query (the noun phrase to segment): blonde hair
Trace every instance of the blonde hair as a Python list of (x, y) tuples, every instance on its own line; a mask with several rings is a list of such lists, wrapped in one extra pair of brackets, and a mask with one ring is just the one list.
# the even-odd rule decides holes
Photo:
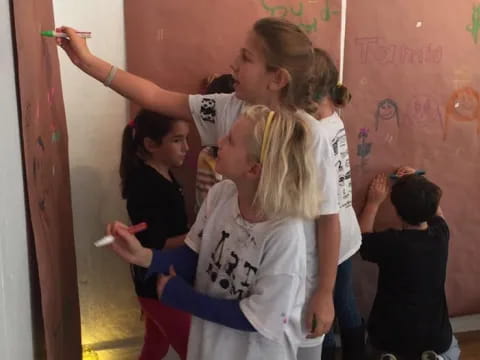
[[(266, 132), (267, 120), (271, 111), (268, 107), (261, 105), (246, 107), (242, 115), (254, 122), (253, 136), (251, 137), (248, 151), (250, 156), (256, 161), (261, 162), (262, 167), (260, 179), (254, 201), (262, 213), (269, 218), (276, 218), (289, 216), (307, 218), (311, 219), (317, 217), (320, 200), (320, 192), (316, 183), (316, 168), (313, 151), (311, 147), (312, 143), (308, 125), (295, 113), (284, 109), (274, 114), (268, 130)], [(262, 144), (265, 144), (262, 157)]]
[(313, 101), (313, 92), (314, 74), (313, 70), (314, 58), (314, 52), (312, 43), (304, 31), (303, 31), (296, 25), (287, 20), (273, 17), (269, 17), (258, 20), (254, 25), (253, 29), (256, 35), (260, 37), (263, 43), (263, 50), (267, 65), (267, 70), (272, 71), (278, 69), (282, 69), (287, 72), (289, 79), (289, 84), (281, 91), (281, 99), (282, 105), (295, 109), (302, 109), (310, 112), (314, 112), (316, 107)]

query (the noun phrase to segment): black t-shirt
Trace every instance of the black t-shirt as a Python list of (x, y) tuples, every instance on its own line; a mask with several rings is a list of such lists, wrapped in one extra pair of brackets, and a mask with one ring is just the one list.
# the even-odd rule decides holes
[[(171, 174), (173, 181), (169, 181), (154, 169), (143, 163), (137, 170), (128, 177), (126, 185), (127, 210), (132, 224), (137, 224), (145, 221), (148, 225), (148, 229), (135, 235), (145, 247), (155, 249), (163, 249), (166, 239), (186, 233), (188, 229), (187, 217), (182, 189)], [(137, 295), (143, 297), (158, 298), (155, 288), (156, 279), (152, 278), (146, 281), (144, 279), (147, 270), (137, 266), (131, 266)]]
[(363, 259), (378, 264), (379, 274), (377, 292), (368, 323), (369, 339), (374, 347), (403, 356), (419, 356), (423, 351), (430, 350), (441, 353), (448, 349), (452, 340), (452, 331), (449, 319), (444, 287), (445, 283), (448, 252), (449, 234), (448, 226), (443, 218), (437, 216), (432, 219), (427, 230), (388, 230), (383, 232), (363, 234), (363, 241), (360, 252)]

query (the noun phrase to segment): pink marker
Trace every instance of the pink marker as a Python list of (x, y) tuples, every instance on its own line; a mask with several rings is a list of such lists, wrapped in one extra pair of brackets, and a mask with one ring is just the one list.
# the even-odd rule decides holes
[[(102, 247), (110, 244), (114, 242), (115, 239), (113, 235), (107, 235), (93, 244), (97, 247)], [(126, 230), (131, 234), (135, 234), (139, 232), (143, 231), (147, 229), (147, 223), (143, 222), (133, 226), (131, 226)]]
[[(41, 35), (47, 37), (64, 38), (68, 38), (68, 35), (62, 32), (58, 32), (54, 30), (50, 30), (48, 31), (43, 31), (42, 30)], [(92, 37), (91, 32), (84, 32), (78, 31), (76, 32), (80, 37), (85, 38), (90, 38)]]

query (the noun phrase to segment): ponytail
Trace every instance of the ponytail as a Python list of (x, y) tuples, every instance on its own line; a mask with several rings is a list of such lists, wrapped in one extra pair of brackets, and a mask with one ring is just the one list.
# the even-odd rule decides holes
[(335, 106), (341, 108), (346, 106), (350, 102), (352, 97), (350, 92), (347, 87), (342, 84), (338, 84), (331, 89), (330, 90), (330, 96)]
[(320, 101), (328, 96), (332, 101), (336, 107), (345, 107), (351, 100), (351, 94), (348, 89), (348, 88), (343, 85), (338, 83), (339, 77), (338, 71), (333, 61), (327, 52), (324, 49), (314, 48), (315, 55), (314, 74), (315, 78), (314, 89), (314, 98), (316, 101)]

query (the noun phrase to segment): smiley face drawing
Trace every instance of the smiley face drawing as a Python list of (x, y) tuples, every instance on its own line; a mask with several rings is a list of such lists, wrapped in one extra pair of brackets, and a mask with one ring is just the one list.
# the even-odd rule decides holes
[(391, 121), (395, 121), (397, 126), (400, 127), (400, 120), (398, 106), (395, 101), (389, 98), (385, 98), (378, 103), (377, 108), (375, 114), (375, 130), (378, 131), (380, 126), (380, 122)]
[(444, 134), (444, 140), (446, 140), (448, 134), (448, 130), (452, 121), (465, 122), (477, 122), (476, 134), (480, 136), (480, 97), (478, 92), (471, 87), (467, 86), (457, 90), (450, 96), (446, 106), (446, 120)]

